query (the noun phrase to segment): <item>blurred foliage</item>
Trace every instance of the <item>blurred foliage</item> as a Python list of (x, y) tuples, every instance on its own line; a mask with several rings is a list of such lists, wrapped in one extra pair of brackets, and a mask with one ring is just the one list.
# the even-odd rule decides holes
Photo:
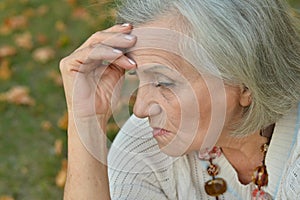
[(96, 31), (109, 27), (114, 23), (114, 13), (112, 1), (64, 0), (58, 1), (54, 0), (0, 0), (0, 7), (0, 111), (1, 115), (0, 122), (0, 199), (20, 199), (24, 200), (47, 199), (62, 199), (62, 195), (66, 172), (66, 131), (67, 123), (66, 108), (61, 78), (59, 74), (58, 64), (60, 59), (70, 53), (90, 35)]
[[(66, 137), (67, 119), (65, 102), (61, 79), (58, 68), (59, 60), (70, 53), (90, 35), (96, 31), (109, 27), (114, 23), (114, 5), (111, 0), (42, 0), (0, 0), (0, 111), (1, 115), (0, 120), (0, 200), (17, 200), (62, 199), (63, 187), (65, 182), (67, 161), (66, 157)], [(108, 126), (109, 137), (112, 141), (119, 128), (112, 118)], [(289, 0), (293, 6), (300, 8), (300, 0)], [(131, 103), (135, 99), (130, 99)]]

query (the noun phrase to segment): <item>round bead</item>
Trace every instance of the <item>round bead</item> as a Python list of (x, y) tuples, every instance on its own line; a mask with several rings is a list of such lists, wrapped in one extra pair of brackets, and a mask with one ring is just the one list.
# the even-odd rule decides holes
[(205, 190), (208, 195), (213, 196), (218, 196), (226, 192), (227, 188), (227, 186), (225, 180), (221, 178), (217, 178), (206, 182), (205, 185)]
[(208, 148), (204, 150), (199, 151), (199, 152), (198, 156), (200, 160), (208, 160), (206, 161), (217, 158), (218, 156), (219, 158), (222, 153), (221, 148), (219, 147), (215, 147), (217, 146), (213, 147), (212, 149), (208, 149)]
[(210, 176), (214, 176), (218, 175), (219, 171), (219, 167), (218, 166), (214, 164), (210, 164), (207, 169), (207, 171)]
[(209, 153), (210, 158), (213, 159), (217, 158), (221, 156), (222, 152), (220, 147), (214, 146), (213, 148)]
[(264, 165), (257, 167), (254, 172), (252, 178), (252, 182), (258, 186), (260, 190), (260, 187), (265, 186), (268, 184), (268, 175), (267, 170), (265, 165)]
[(272, 199), (271, 195), (262, 190), (260, 190), (257, 188), (253, 190), (252, 193), (252, 200), (272, 200)]
[(260, 149), (262, 153), (263, 151), (265, 154), (268, 150), (269, 145), (267, 144), (263, 144)]

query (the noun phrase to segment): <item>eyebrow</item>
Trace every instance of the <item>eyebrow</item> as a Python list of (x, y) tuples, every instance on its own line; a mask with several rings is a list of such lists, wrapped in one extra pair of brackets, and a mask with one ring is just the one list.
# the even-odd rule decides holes
[(170, 68), (163, 65), (155, 65), (153, 66), (152, 66), (144, 70), (143, 71), (143, 72), (148, 73), (153, 73), (157, 72), (161, 70), (165, 71), (165, 70), (170, 72), (174, 72), (174, 71), (170, 69)]
[[(173, 70), (168, 67), (164, 65), (160, 65), (156, 64), (157, 65), (150, 66), (143, 70), (141, 71), (144, 73), (145, 73), (162, 74), (163, 76), (163, 72), (166, 71), (171, 72), (169, 73), (174, 73), (174, 70)], [(130, 75), (137, 75), (137, 72), (139, 68), (137, 68), (135, 69), (129, 70), (128, 73)]]

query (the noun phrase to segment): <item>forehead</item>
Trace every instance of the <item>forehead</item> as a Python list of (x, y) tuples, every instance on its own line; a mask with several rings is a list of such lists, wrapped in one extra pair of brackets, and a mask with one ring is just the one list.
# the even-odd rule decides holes
[(179, 56), (163, 50), (157, 49), (141, 49), (133, 51), (132, 51), (126, 54), (131, 58), (134, 59), (137, 63), (138, 67), (145, 65), (147, 65), (150, 63), (159, 63), (168, 66), (172, 67), (172, 66), (176, 68), (184, 62), (184, 59)]
[(181, 41), (186, 41), (190, 38), (182, 33), (170, 28), (165, 28), (161, 26), (157, 27), (150, 26), (146, 26), (133, 29), (132, 34), (137, 36), (137, 41), (134, 47), (128, 49), (126, 54), (137, 62), (138, 67), (151, 63), (155, 63), (164, 65), (177, 71), (185, 74), (190, 73), (190, 75), (194, 74), (199, 71), (193, 67), (197, 67), (196, 62), (189, 62), (185, 57), (183, 52), (187, 53), (187, 51), (183, 51), (180, 47)]
[(152, 48), (165, 50), (169, 52), (172, 52), (176, 54), (180, 53), (179, 48), (179, 41), (183, 39), (187, 36), (175, 30), (159, 27), (150, 27), (146, 26), (148, 27), (144, 27), (134, 28), (131, 33), (131, 34), (137, 36), (137, 42), (133, 48), (131, 49), (139, 49)]
[(181, 75), (188, 76), (192, 76), (196, 75), (194, 67), (185, 60), (185, 59), (178, 55), (176, 55), (172, 53), (157, 49), (139, 49), (141, 50), (136, 50), (129, 53), (128, 52), (128, 56), (135, 60), (138, 69), (149, 69), (149, 67), (153, 68), (152, 72), (153, 71), (160, 71), (160, 68), (156, 67), (158, 66), (163, 66), (168, 68), (172, 70), (164, 70), (165, 72), (169, 72), (174, 71), (181, 74)]

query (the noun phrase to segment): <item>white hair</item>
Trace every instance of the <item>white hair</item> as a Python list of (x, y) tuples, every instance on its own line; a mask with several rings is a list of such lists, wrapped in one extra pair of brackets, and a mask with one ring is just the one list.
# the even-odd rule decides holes
[[(296, 20), (291, 14), (290, 9), (286, 2), (282, 0), (188, 0), (123, 0), (118, 10), (118, 22), (129, 22), (136, 26), (154, 21), (167, 14), (174, 16), (174, 22), (179, 23), (180, 31), (185, 33), (191, 37), (205, 49), (206, 57), (217, 67), (219, 74), (213, 74), (216, 72), (197, 59), (198, 63), (213, 75), (221, 76), (225, 83), (246, 86), (252, 93), (252, 104), (245, 109), (242, 120), (235, 127), (233, 132), (237, 135), (244, 135), (263, 128), (277, 121), (283, 115), (296, 106), (300, 99), (300, 42), (299, 31), (296, 27)], [(195, 59), (203, 57), (203, 52), (191, 46)], [(183, 20), (179, 21), (179, 15)]]

